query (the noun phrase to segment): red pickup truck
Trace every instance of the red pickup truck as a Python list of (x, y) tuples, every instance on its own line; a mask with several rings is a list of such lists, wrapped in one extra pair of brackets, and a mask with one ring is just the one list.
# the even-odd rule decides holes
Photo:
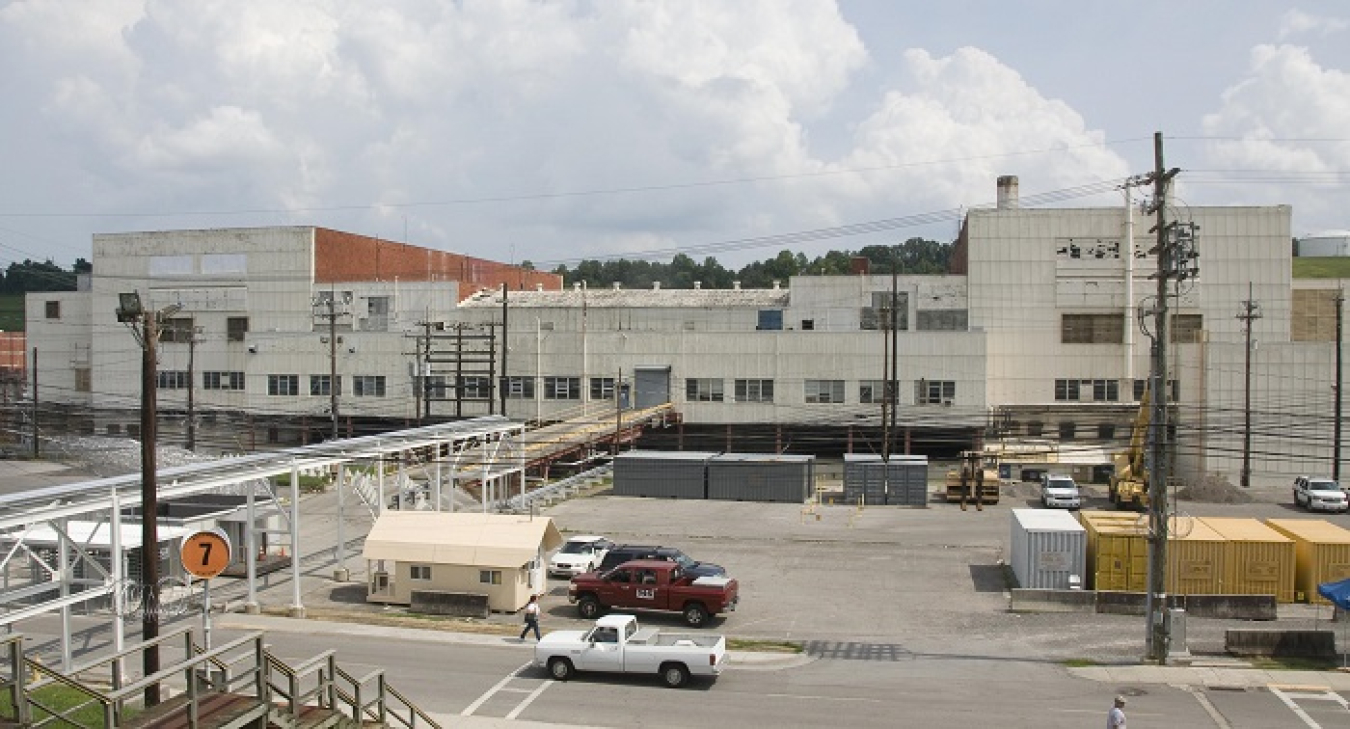
[(629, 561), (606, 573), (593, 572), (573, 577), (569, 589), (569, 602), (576, 604), (582, 618), (593, 620), (608, 608), (636, 609), (657, 611), (680, 612), (690, 627), (703, 627), (710, 616), (735, 610), (739, 598), (737, 580), (723, 576), (696, 576), (685, 574), (682, 567), (674, 562), (650, 560)]

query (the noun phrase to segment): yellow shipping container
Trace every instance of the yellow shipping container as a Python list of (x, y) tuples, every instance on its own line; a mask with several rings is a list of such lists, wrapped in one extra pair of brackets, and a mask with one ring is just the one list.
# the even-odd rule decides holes
[(1296, 599), (1325, 604), (1331, 604), (1317, 593), (1317, 585), (1350, 578), (1350, 531), (1322, 519), (1266, 519), (1266, 524), (1295, 542), (1296, 565), (1295, 588), (1299, 594)]
[(1274, 595), (1278, 602), (1291, 604), (1295, 599), (1296, 554), (1295, 541), (1253, 518), (1204, 517), (1202, 521), (1227, 540), (1223, 581), (1223, 594), (1255, 595)]
[[(1137, 592), (1146, 592), (1148, 584), (1148, 559), (1147, 518), (1141, 515), (1118, 512), (1079, 511), (1079, 519), (1087, 531), (1089, 589)], [(1168, 576), (1166, 589), (1169, 594), (1223, 594), (1226, 541), (1223, 536), (1198, 519), (1184, 518), (1173, 524), (1168, 544)]]

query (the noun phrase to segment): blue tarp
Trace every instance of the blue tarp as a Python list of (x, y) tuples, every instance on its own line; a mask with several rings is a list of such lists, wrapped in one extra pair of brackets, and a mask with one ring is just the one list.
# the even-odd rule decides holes
[(1320, 595), (1329, 600), (1339, 607), (1344, 610), (1350, 610), (1350, 578), (1336, 582), (1319, 584), (1317, 590)]

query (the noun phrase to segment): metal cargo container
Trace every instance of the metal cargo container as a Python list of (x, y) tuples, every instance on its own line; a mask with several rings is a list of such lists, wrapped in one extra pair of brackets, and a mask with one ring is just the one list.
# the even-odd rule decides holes
[(1294, 602), (1296, 565), (1295, 542), (1291, 539), (1254, 518), (1226, 518), (1204, 517), (1202, 521), (1227, 540), (1222, 594), (1259, 595), (1274, 595), (1279, 603)]
[(717, 454), (706, 452), (675, 452), (634, 450), (615, 456), (613, 469), (614, 477), (613, 494), (620, 496), (693, 499), (707, 499), (706, 463)]
[(1019, 587), (1027, 588), (1068, 589), (1072, 586), (1082, 587), (1086, 576), (1086, 530), (1069, 512), (1056, 510), (1028, 509), (1013, 509), (1011, 524), (1011, 565)]
[[(1088, 532), (1088, 572), (1092, 589), (1146, 592), (1148, 585), (1147, 516), (1113, 512), (1080, 511), (1079, 519)], [(1168, 542), (1166, 592), (1173, 594), (1221, 594), (1226, 542), (1221, 535), (1195, 518), (1184, 517), (1173, 522)]]
[(1331, 604), (1317, 593), (1317, 585), (1350, 578), (1350, 531), (1322, 519), (1266, 519), (1266, 524), (1294, 541), (1296, 561), (1295, 576), (1295, 599), (1324, 604)]
[(814, 480), (815, 457), (810, 455), (791, 455), (724, 453), (707, 460), (708, 499), (721, 500), (794, 503), (801, 504), (809, 498)]
[(926, 456), (910, 455), (891, 455), (888, 463), (883, 463), (881, 456), (874, 454), (845, 454), (844, 497), (847, 502), (882, 505), (926, 506), (929, 500), (928, 487), (928, 460)]

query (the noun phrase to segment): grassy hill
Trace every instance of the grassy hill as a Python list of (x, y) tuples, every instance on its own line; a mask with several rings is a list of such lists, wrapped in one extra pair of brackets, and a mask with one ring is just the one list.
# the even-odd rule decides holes
[(11, 294), (9, 295), (0, 295), (0, 331), (8, 331), (12, 332), (25, 330), (24, 294)]
[(1350, 258), (1344, 257), (1295, 257), (1293, 261), (1292, 274), (1294, 278), (1350, 278)]

